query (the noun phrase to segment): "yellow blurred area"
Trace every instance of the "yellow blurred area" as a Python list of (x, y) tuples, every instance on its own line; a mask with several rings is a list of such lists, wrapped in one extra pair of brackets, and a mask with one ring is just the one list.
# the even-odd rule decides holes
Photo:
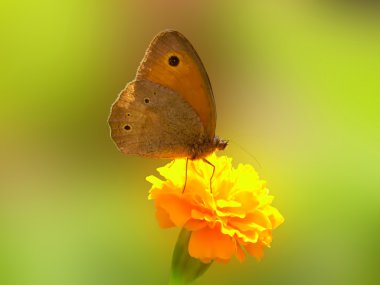
[(110, 139), (107, 121), (109, 110), (119, 91), (131, 80), (149, 42), (159, 31), (169, 28), (179, 30), (193, 43), (206, 67), (213, 86), (218, 111), (217, 134), (232, 141), (226, 152), (237, 163), (251, 163), (268, 183), (269, 190), (276, 198), (273, 204), (285, 216), (285, 223), (274, 232), (272, 248), (267, 250), (260, 264), (252, 258), (243, 264), (233, 261), (226, 265), (215, 264), (196, 284), (345, 284), (379, 284), (378, 259), (380, 255), (380, 177), (379, 172), (380, 114), (380, 7), (367, 1), (173, 1), (43, 1), (6, 1), (0, 3), (0, 270), (0, 285), (167, 284), (171, 255), (178, 231), (159, 229), (153, 203), (147, 200), (149, 185), (144, 179), (167, 161), (128, 157), (118, 152)]

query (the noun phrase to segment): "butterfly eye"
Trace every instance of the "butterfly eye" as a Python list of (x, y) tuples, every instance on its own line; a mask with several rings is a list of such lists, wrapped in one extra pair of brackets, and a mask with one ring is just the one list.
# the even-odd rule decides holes
[(131, 130), (131, 126), (130, 125), (126, 125), (124, 128), (125, 130), (130, 131)]
[(169, 65), (173, 66), (177, 66), (179, 63), (179, 59), (178, 57), (173, 55), (173, 56), (170, 57), (168, 61), (169, 63)]

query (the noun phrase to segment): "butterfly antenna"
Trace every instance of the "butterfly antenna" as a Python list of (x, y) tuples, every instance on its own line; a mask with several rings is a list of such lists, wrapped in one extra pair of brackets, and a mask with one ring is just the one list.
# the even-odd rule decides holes
[(187, 178), (188, 166), (188, 160), (190, 159), (186, 158), (186, 162), (185, 173), (185, 180), (183, 188), (182, 193), (183, 194), (185, 190), (187, 182)]
[(238, 146), (240, 148), (254, 160), (259, 167), (260, 168), (262, 169), (263, 168), (261, 164), (255, 156), (253, 155), (245, 148), (240, 144), (238, 143), (234, 140), (229, 140)]
[(215, 164), (214, 166), (211, 162), (204, 158), (202, 158), (203, 161), (208, 164), (213, 168), (212, 174), (210, 178), (210, 192), (212, 195), (212, 180), (215, 173)]

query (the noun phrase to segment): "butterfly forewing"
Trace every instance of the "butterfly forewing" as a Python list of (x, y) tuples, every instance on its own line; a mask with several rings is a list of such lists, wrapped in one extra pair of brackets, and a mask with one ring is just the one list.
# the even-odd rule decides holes
[(216, 120), (216, 111), (214, 99), (210, 82), (205, 69), (198, 55), (192, 45), (183, 35), (176, 31), (164, 31), (156, 36), (151, 43), (148, 48), (136, 76), (136, 80), (148, 80), (157, 83), (174, 91), (180, 98), (188, 103), (195, 111), (204, 128), (206, 136), (209, 140), (213, 139), (215, 134)]

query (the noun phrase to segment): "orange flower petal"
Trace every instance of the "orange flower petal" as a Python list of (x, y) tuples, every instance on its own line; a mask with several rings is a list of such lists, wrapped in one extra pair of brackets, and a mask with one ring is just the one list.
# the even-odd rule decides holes
[(283, 217), (277, 209), (273, 207), (269, 206), (267, 210), (265, 212), (270, 220), (272, 224), (272, 228), (274, 229), (278, 227), (278, 226), (284, 222), (284, 218)]
[(214, 219), (212, 213), (209, 212), (211, 211), (203, 211), (203, 212), (196, 209), (195, 209), (191, 211), (191, 217), (194, 219), (200, 220), (213, 221)]
[(239, 244), (237, 242), (236, 247), (237, 250), (235, 255), (237, 258), (241, 263), (244, 262), (245, 258), (245, 254), (243, 250)]
[(237, 201), (232, 200), (230, 201), (225, 200), (221, 199), (220, 199), (216, 201), (216, 206), (220, 208), (236, 208), (242, 206), (240, 205), (242, 204)]
[(182, 227), (191, 217), (191, 206), (187, 202), (187, 201), (173, 195), (162, 195), (156, 198), (156, 208), (160, 208), (164, 211), (166, 211), (171, 221), (178, 227)]
[(250, 255), (254, 257), (258, 260), (260, 260), (262, 258), (263, 254), (263, 245), (261, 243), (257, 243), (253, 244), (249, 243), (250, 244), (246, 244), (245, 247), (247, 251)]
[(175, 226), (175, 225), (171, 220), (169, 215), (165, 210), (161, 208), (157, 208), (156, 211), (156, 217), (159, 223), (160, 227), (165, 228), (167, 228)]
[(189, 220), (184, 226), (187, 230), (192, 231), (197, 231), (207, 226), (207, 222), (198, 220)]
[(212, 229), (207, 227), (206, 228), (193, 232), (190, 239), (189, 244), (189, 252), (190, 256), (203, 260), (208, 259), (219, 259), (228, 260), (234, 255), (236, 251), (236, 247), (235, 240), (231, 237), (227, 235), (222, 234), (217, 227)]

